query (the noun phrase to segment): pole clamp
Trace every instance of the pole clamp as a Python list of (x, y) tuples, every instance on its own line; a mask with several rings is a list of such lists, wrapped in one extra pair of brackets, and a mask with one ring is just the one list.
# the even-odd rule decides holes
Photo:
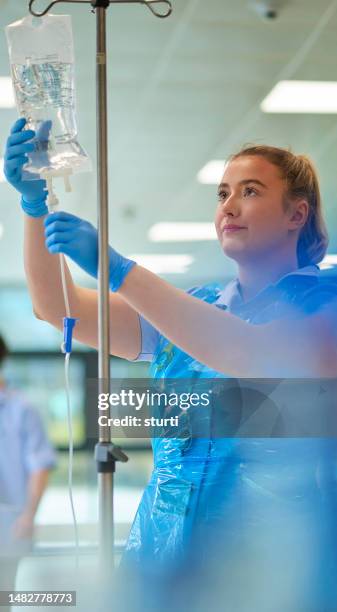
[(115, 445), (111, 442), (98, 442), (95, 447), (95, 459), (97, 463), (97, 469), (98, 473), (115, 473), (115, 465), (117, 461), (125, 462), (129, 461), (127, 455), (123, 452), (121, 448)]

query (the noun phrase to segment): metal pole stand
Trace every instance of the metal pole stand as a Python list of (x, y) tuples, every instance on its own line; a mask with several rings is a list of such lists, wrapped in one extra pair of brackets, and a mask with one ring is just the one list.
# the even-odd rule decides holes
[[(97, 155), (98, 219), (99, 258), (98, 273), (98, 308), (99, 312), (98, 321), (99, 349), (98, 361), (99, 393), (110, 394), (110, 358), (109, 283), (109, 238), (108, 234), (109, 222), (108, 215), (109, 211), (108, 198), (108, 120), (107, 97), (107, 67), (106, 44), (106, 10), (110, 4), (109, 0), (92, 0), (91, 5), (96, 14), (96, 60), (97, 116)], [(127, 461), (127, 456), (118, 448), (111, 443), (111, 428), (99, 426), (99, 440), (95, 449), (95, 458), (97, 462), (98, 480), (99, 508), (100, 576), (106, 583), (114, 565), (114, 514), (113, 501), (114, 473), (116, 469), (116, 460)]]
[[(97, 109), (97, 167), (98, 219), (99, 258), (98, 275), (98, 334), (99, 342), (98, 359), (99, 393), (109, 393), (110, 388), (109, 303), (109, 277), (108, 194), (108, 120), (107, 97), (107, 65), (106, 42), (106, 9), (113, 4), (140, 4), (147, 7), (156, 17), (167, 18), (172, 12), (172, 5), (170, 0), (53, 0), (44, 11), (37, 12), (32, 9), (36, 0), (29, 0), (29, 12), (36, 17), (44, 17), (54, 5), (61, 3), (86, 4), (91, 5), (92, 12), (96, 13), (96, 36), (97, 40), (96, 61)], [(127, 462), (128, 458), (122, 450), (111, 442), (111, 428), (99, 426), (99, 440), (95, 448), (95, 459), (97, 463), (99, 498), (99, 507), (101, 578), (107, 583), (111, 575), (111, 571), (114, 565), (113, 477), (117, 461)], [(156, 10), (157, 5), (165, 10)]]

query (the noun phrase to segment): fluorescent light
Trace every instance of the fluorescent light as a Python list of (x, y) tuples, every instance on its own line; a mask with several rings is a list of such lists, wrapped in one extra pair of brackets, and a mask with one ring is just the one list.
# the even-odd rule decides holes
[(335, 265), (337, 265), (337, 254), (327, 254), (319, 265), (319, 268), (322, 270), (326, 269), (330, 269), (334, 268)]
[(130, 258), (134, 260), (139, 264), (153, 272), (159, 274), (174, 273), (178, 273), (178, 274), (187, 272), (190, 265), (194, 262), (194, 258), (189, 255), (159, 255), (137, 254), (129, 255)]
[(336, 265), (337, 263), (337, 254), (327, 254), (324, 258), (322, 262), (323, 263), (327, 263)]
[(330, 264), (326, 264), (322, 262), (319, 265), (320, 270), (334, 269), (334, 265)]
[(224, 169), (226, 162), (225, 160), (211, 160), (199, 171), (197, 176), (198, 180), (201, 184), (214, 184), (218, 185), (219, 184), (224, 173)]
[(0, 79), (0, 108), (15, 108), (15, 99), (13, 90), (11, 77), (5, 77), (3, 75)]
[(154, 225), (149, 229), (148, 236), (149, 240), (153, 242), (169, 242), (192, 241), (217, 240), (216, 230), (213, 223), (204, 222), (178, 222), (166, 223), (162, 222)]
[(261, 110), (267, 113), (337, 113), (337, 82), (329, 81), (280, 81), (271, 91), (261, 104)]
[(0, 183), (5, 182), (6, 180), (4, 174), (3, 167), (4, 163), (4, 159), (2, 158), (0, 158)]

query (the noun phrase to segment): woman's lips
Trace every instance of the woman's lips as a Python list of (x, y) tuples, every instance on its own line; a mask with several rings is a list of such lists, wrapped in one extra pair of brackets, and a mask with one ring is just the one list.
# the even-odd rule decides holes
[(223, 233), (231, 233), (236, 232), (241, 230), (246, 229), (246, 228), (238, 226), (232, 225), (226, 225), (228, 226), (224, 226), (222, 230)]

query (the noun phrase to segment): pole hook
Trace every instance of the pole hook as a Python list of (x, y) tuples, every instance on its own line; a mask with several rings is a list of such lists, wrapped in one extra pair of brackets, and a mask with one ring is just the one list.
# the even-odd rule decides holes
[[(146, 5), (153, 14), (155, 16), (159, 18), (165, 18), (169, 17), (172, 13), (173, 9), (172, 4), (170, 0), (143, 0), (145, 1), (141, 3)], [(166, 9), (166, 12), (162, 13), (160, 8), (158, 11), (152, 6), (156, 4), (162, 5), (162, 9), (165, 5)]]
[[(147, 7), (152, 13), (155, 17), (162, 18), (166, 18), (170, 16), (173, 9), (172, 5), (171, 0), (109, 0), (109, 4), (141, 4)], [(90, 4), (94, 7), (96, 1), (92, 0), (54, 0), (46, 7), (44, 11), (38, 12), (32, 8), (36, 0), (29, 0), (29, 12), (35, 17), (43, 17), (51, 10), (53, 6), (59, 3)], [(156, 7), (153, 5), (161, 5), (162, 9), (165, 5), (166, 11), (164, 12), (160, 9), (156, 10)]]

